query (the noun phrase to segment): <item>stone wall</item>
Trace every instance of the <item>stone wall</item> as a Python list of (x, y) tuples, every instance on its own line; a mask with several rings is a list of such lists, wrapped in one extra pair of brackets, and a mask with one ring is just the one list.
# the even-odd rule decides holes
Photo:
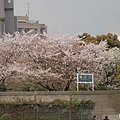
[[(93, 112), (94, 113), (92, 114), (97, 116), (97, 120), (102, 120), (106, 114), (109, 118), (109, 120), (120, 120), (120, 91), (118, 90), (114, 91), (83, 91), (75, 92), (75, 97), (79, 99), (80, 100), (91, 100), (95, 102), (96, 104), (95, 108)], [(43, 91), (39, 92), (0, 92), (0, 101), (15, 101), (17, 99), (29, 100), (42, 101), (52, 101), (56, 99), (67, 100), (71, 99), (70, 98), (70, 93), (72, 93), (72, 92), (54, 91)]]

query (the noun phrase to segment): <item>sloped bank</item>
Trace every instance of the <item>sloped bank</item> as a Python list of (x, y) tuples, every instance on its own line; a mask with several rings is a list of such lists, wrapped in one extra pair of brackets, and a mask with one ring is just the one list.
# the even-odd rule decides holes
[(51, 102), (43, 102), (41, 101), (37, 102), (30, 100), (32, 101), (27, 101), (19, 100), (12, 102), (5, 102), (5, 101), (0, 103), (0, 120), (35, 120), (81, 120), (88, 120), (92, 119), (92, 110), (94, 109), (95, 103), (89, 100), (84, 101), (80, 101), (76, 98), (73, 98), (69, 100), (61, 100), (57, 99)]
[[(114, 115), (118, 116), (120, 113), (120, 91), (118, 90), (114, 91), (83, 91), (75, 92), (75, 97), (79, 99), (80, 100), (90, 100), (96, 103), (95, 108), (92, 114), (97, 116), (98, 120), (102, 120), (102, 118), (106, 115), (110, 116)], [(68, 100), (70, 99), (70, 95), (69, 92), (57, 91), (43, 91), (39, 92), (1, 92), (0, 95), (0, 101), (16, 101), (16, 99), (28, 100), (41, 101), (52, 101), (56, 99), (64, 100)], [(114, 120), (113, 118), (112, 120)], [(116, 118), (115, 120), (117, 120)]]

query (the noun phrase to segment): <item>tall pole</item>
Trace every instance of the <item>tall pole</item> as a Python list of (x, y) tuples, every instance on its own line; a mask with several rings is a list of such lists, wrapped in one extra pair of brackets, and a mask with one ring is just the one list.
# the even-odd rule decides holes
[(27, 3), (28, 15), (29, 18), (30, 8), (30, 3)]

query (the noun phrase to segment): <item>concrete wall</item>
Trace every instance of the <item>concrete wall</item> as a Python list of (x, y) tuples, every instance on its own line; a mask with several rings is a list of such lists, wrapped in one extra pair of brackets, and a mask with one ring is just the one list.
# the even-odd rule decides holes
[(0, 0), (0, 17), (3, 18), (5, 17), (4, 6), (4, 0)]
[(17, 32), (18, 31), (17, 27), (18, 25), (17, 18), (18, 17), (14, 16), (14, 31)]
[(5, 10), (5, 33), (15, 34), (14, 33), (14, 14), (12, 10)]
[(3, 33), (3, 23), (4, 22), (0, 21), (0, 34)]
[(4, 8), (7, 9), (12, 9), (13, 11), (14, 5), (14, 0), (4, 0)]
[[(107, 115), (108, 115), (110, 120), (120, 120), (118, 116), (119, 116), (120, 112), (120, 91), (116, 91), (118, 90), (114, 91), (84, 91), (80, 91), (75, 93), (76, 98), (78, 98), (80, 100), (91, 100), (95, 102), (96, 104), (94, 112), (93, 110), (93, 115), (95, 115), (97, 116), (97, 120), (102, 120), (106, 114)], [(51, 101), (55, 99), (69, 100), (70, 97), (68, 92), (64, 92), (60, 91), (59, 92), (55, 92), (47, 91), (49, 92), (42, 91), (40, 92), (4, 92), (6, 93), (2, 92), (0, 94), (0, 101), (15, 101), (17, 99), (30, 100), (34, 100), (41, 101), (39, 100), (46, 101)]]

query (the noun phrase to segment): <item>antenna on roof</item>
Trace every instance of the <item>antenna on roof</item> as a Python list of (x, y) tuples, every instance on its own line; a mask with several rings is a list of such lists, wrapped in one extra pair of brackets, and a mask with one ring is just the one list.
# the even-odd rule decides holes
[(27, 11), (28, 9), (27, 14), (29, 18), (30, 8), (30, 3), (27, 3)]

